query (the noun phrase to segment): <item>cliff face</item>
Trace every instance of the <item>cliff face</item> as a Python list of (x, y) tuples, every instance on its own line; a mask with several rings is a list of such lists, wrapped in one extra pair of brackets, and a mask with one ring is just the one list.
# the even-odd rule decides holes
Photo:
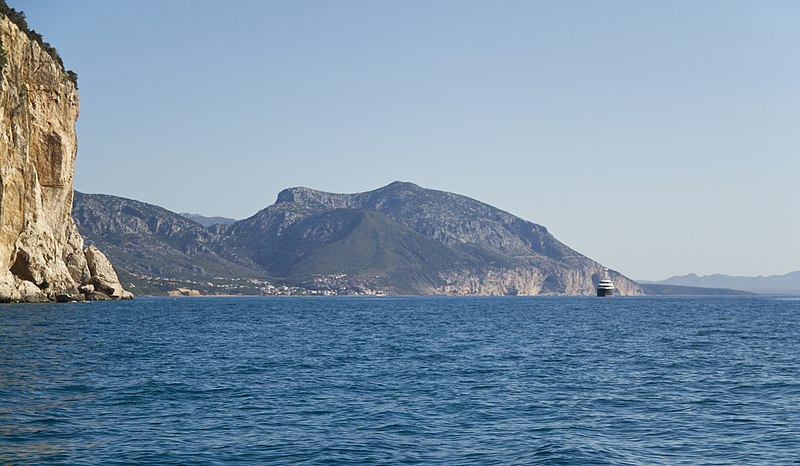
[[(591, 260), (583, 264), (576, 264), (570, 267), (562, 265), (553, 265), (540, 267), (530, 264), (518, 265), (511, 268), (502, 268), (492, 267), (481, 270), (446, 273), (442, 275), (446, 283), (440, 290), (446, 294), (457, 295), (487, 295), (491, 296), (514, 295), (528, 296), (543, 295), (583, 295), (594, 296), (598, 282), (604, 275), (604, 268)], [(634, 296), (643, 294), (641, 287), (636, 283), (616, 271), (608, 271), (618, 295)]]
[(88, 294), (104, 289), (118, 298), (129, 297), (104, 267), (102, 276), (92, 274), (83, 247), (83, 241), (71, 217), (73, 195), (72, 184), (77, 145), (75, 126), (79, 109), (77, 88), (59, 64), (5, 16), (0, 15), (0, 40), (5, 57), (0, 84), (0, 301), (48, 301), (66, 293), (81, 300), (80, 288)]

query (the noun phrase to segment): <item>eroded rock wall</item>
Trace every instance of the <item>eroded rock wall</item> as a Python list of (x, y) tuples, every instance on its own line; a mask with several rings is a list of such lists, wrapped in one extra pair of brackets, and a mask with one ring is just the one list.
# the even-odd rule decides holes
[(83, 241), (71, 217), (73, 194), (72, 183), (77, 147), (75, 128), (79, 107), (77, 88), (59, 63), (7, 18), (0, 14), (0, 40), (5, 58), (0, 79), (0, 301), (38, 301), (55, 300), (58, 295), (80, 296), (79, 286), (94, 282), (87, 262)]
[[(510, 268), (488, 268), (481, 270), (468, 270), (440, 274), (446, 285), (437, 290), (430, 290), (430, 294), (493, 296), (517, 295), (524, 296), (555, 295), (575, 295), (592, 296), (596, 294), (596, 285), (604, 275), (604, 268), (599, 264), (595, 263), (587, 266), (570, 268), (556, 265), (542, 268), (529, 266), (521, 266)], [(617, 295), (634, 296), (642, 294), (641, 286), (615, 271), (610, 271), (609, 274), (615, 286)]]

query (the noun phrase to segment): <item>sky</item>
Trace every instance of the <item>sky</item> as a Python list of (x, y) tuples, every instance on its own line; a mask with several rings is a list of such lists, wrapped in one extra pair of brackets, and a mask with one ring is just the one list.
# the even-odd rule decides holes
[(81, 110), (77, 127), (79, 146), (74, 185), (81, 192), (113, 194), (159, 205), (173, 211), (244, 218), (273, 203), (280, 190), (298, 185), (333, 192), (364, 192), (400, 180), (472, 197), (542, 225), (568, 246), (635, 279), (655, 280), (688, 273), (746, 275), (784, 274), (800, 267), (800, 1), (701, 1), (391, 1), (319, 0), (209, 2), (198, 0), (7, 0), (11, 6), (26, 13), (29, 25), (58, 49), (67, 67), (78, 72)]

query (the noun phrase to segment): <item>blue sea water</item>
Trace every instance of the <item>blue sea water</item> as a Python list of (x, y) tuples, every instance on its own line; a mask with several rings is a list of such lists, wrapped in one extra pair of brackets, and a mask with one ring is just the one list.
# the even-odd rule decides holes
[(148, 298), (127, 302), (0, 306), (0, 464), (383, 464), (797, 464), (800, 457), (800, 299), (736, 298)]

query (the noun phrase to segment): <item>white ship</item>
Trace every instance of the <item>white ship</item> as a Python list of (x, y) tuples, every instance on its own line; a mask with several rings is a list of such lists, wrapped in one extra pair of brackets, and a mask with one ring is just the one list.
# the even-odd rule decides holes
[(605, 274), (603, 279), (598, 282), (597, 289), (597, 297), (609, 297), (615, 295), (615, 288), (613, 283), (610, 278), (608, 272), (608, 268), (604, 269)]

